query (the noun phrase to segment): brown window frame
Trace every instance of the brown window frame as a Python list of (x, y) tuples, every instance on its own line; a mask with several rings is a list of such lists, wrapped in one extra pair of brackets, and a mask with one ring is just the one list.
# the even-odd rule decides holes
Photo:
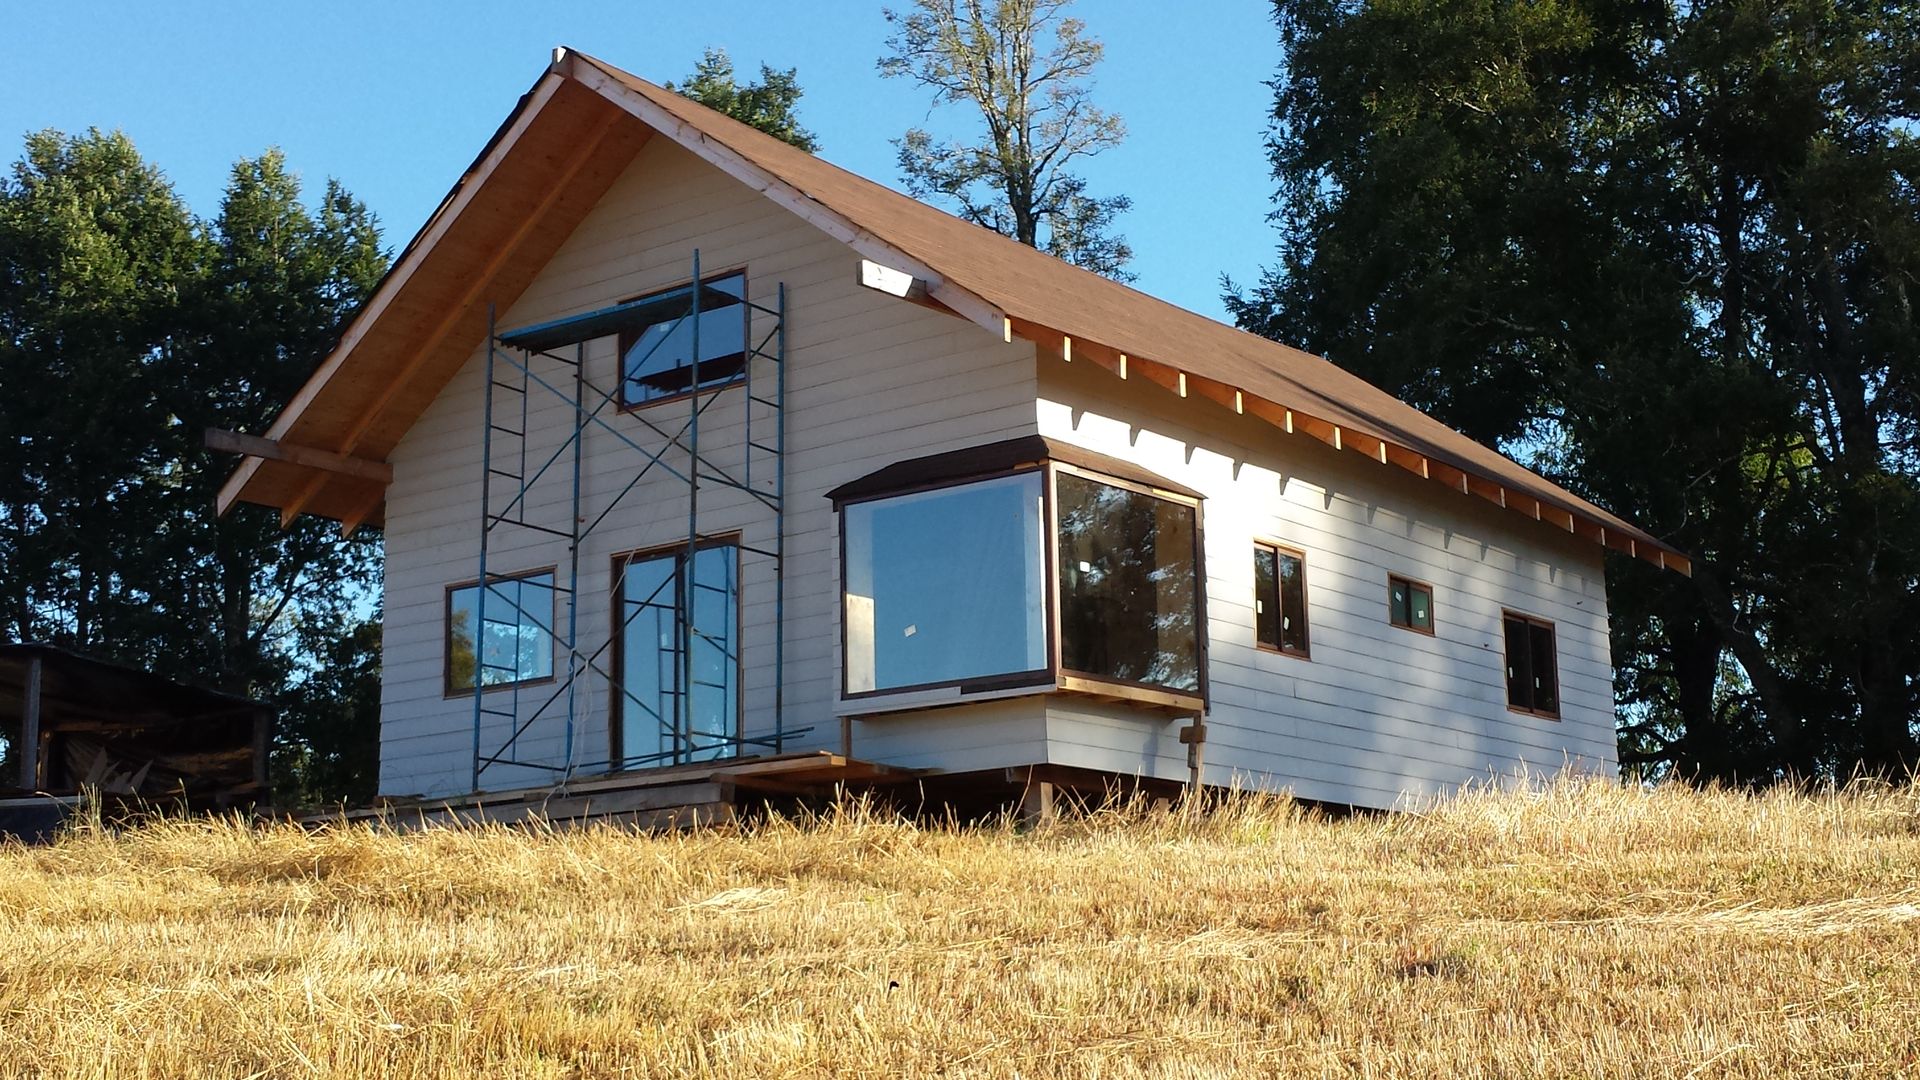
[[(1184, 711), (1207, 709), (1210, 703), (1210, 635), (1208, 631), (1204, 496), (1194, 491), (1115, 474), (1144, 472), (1125, 461), (1070, 461), (1058, 452), (1033, 454), (1016, 464), (940, 475), (938, 479), (859, 488), (857, 494), (833, 494), (837, 524), (840, 607), (840, 701), (853, 702), (952, 688), (966, 694), (1003, 691), (1036, 693), (1069, 692), (1115, 698)], [(845, 607), (846, 509), (855, 505), (1030, 473), (1040, 475), (1042, 527), (1041, 579), (1044, 592), (1045, 668), (861, 691), (847, 689), (847, 620)], [(1176, 690), (1153, 684), (1076, 671), (1064, 665), (1060, 612), (1058, 495), (1057, 478), (1065, 472), (1188, 507), (1194, 512), (1196, 639), (1199, 686), (1196, 691)], [(1077, 448), (1061, 445), (1054, 450), (1075, 453)]]
[[(1261, 651), (1307, 661), (1312, 660), (1309, 575), (1307, 553), (1302, 549), (1279, 541), (1257, 536), (1252, 541), (1256, 559), (1262, 548), (1275, 554), (1275, 583), (1276, 631), (1283, 636), (1271, 644), (1260, 637), (1258, 606), (1260, 600), (1257, 576), (1254, 585), (1254, 638), (1256, 646)], [(1284, 630), (1279, 628), (1286, 612), (1279, 568), (1279, 559), (1284, 556), (1294, 558), (1300, 566), (1301, 628), (1304, 645), (1297, 650), (1284, 646)]]
[[(609, 760), (614, 771), (627, 771), (621, 713), (626, 661), (624, 605), (625, 569), (631, 563), (678, 553), (684, 555), (688, 547), (685, 540), (614, 553), (609, 559), (610, 575), (609, 593), (610, 669), (622, 691), (610, 691), (607, 706)], [(696, 544), (697, 551), (730, 546), (735, 550), (735, 626), (744, 639), (745, 613), (745, 592), (742, 561), (743, 533), (739, 530), (709, 535), (703, 534)], [(736, 659), (735, 731), (736, 755), (745, 748), (746, 704), (746, 650), (741, 648)]]
[[(701, 359), (700, 364), (721, 363), (740, 360), (741, 371), (725, 382), (703, 387), (697, 386), (665, 396), (631, 402), (627, 397), (629, 379), (625, 366), (626, 355), (644, 329), (660, 324), (651, 322), (648, 327), (623, 329), (616, 336), (615, 370), (617, 409), (624, 414), (729, 389), (746, 381), (746, 365), (751, 363), (752, 339), (750, 279), (745, 265), (701, 276), (700, 284), (703, 288), (723, 279), (739, 276), (741, 280), (742, 347), (740, 351)], [(621, 304), (637, 303), (688, 288), (683, 284), (677, 284), (622, 299)]]
[[(1563, 700), (1561, 680), (1558, 669), (1558, 643), (1557, 628), (1552, 621), (1509, 609), (1503, 609), (1501, 624), (1503, 693), (1508, 711), (1520, 714), (1558, 721), (1561, 717)], [(1547, 633), (1550, 647), (1549, 654), (1552, 664), (1553, 698), (1554, 707), (1550, 710), (1515, 703), (1513, 699), (1513, 663), (1507, 630), (1509, 622), (1519, 622), (1528, 628), (1527, 638), (1529, 643), (1528, 668), (1529, 681), (1534, 682), (1537, 690), (1537, 680), (1532, 680), (1534, 655), (1532, 648), (1533, 630), (1544, 629)]]
[[(553, 607), (549, 614), (546, 631), (549, 638), (549, 673), (545, 676), (515, 680), (488, 685), (481, 680), (478, 664), (478, 639), (475, 644), (475, 680), (480, 693), (487, 693), (554, 683), (558, 678), (556, 625), (558, 621), (560, 588), (557, 581), (557, 564), (510, 573), (488, 574), (488, 580), (494, 584), (546, 576), (554, 579), (549, 589)], [(476, 686), (458, 687), (453, 686), (451, 660), (452, 598), (457, 591), (479, 587), (479, 578), (445, 585), (443, 600), (442, 652), (443, 656), (443, 699), (470, 698), (475, 692)]]
[[(1434, 637), (1437, 615), (1433, 586), (1426, 582), (1396, 574), (1389, 574), (1387, 578), (1389, 622), (1391, 626)], [(1424, 591), (1428, 600), (1429, 624), (1425, 628), (1412, 623), (1412, 594), (1417, 591)], [(1406, 586), (1409, 592), (1408, 601), (1408, 621), (1403, 623), (1396, 620), (1393, 610), (1392, 591), (1396, 584)]]

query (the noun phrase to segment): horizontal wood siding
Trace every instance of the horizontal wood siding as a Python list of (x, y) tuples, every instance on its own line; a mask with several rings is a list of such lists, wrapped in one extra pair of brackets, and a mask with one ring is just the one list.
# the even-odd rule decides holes
[[(1348, 451), (1337, 451), (1304, 434), (1292, 436), (1201, 399), (1186, 400), (1090, 364), (1040, 360), (1040, 433), (1127, 460), (1203, 492), (1212, 711), (1205, 757), (1207, 781), (1289, 789), (1306, 798), (1383, 807), (1477, 782), (1573, 767), (1610, 773), (1617, 763), (1603, 562), (1598, 547)], [(1179, 779), (1188, 771), (1176, 724), (1110, 705), (1061, 698), (1047, 710), (1050, 762)], [(1254, 642), (1252, 544), (1257, 537), (1305, 550), (1311, 660), (1261, 650)], [(1559, 721), (1517, 714), (1506, 709), (1501, 612), (1505, 607), (1555, 623), (1563, 710)], [(1387, 607), (1388, 574), (1429, 582), (1434, 586), (1434, 634), (1391, 626)]]
[[(892, 461), (1035, 431), (1033, 347), (1003, 344), (974, 325), (861, 288), (855, 253), (667, 141), (650, 142), (498, 325), (506, 329), (582, 312), (686, 281), (696, 246), (707, 273), (744, 266), (753, 300), (771, 305), (776, 282), (788, 287), (787, 727), (814, 729), (788, 748), (838, 745), (838, 525), (823, 492)], [(473, 739), (471, 696), (443, 696), (445, 588), (476, 576), (479, 531), (484, 342), (476, 342), (474, 355), (397, 447), (387, 505), (381, 792), (443, 797), (469, 790)], [(610, 629), (611, 560), (615, 553), (685, 540), (686, 487), (657, 465), (582, 545), (578, 620), (587, 653), (605, 643)], [(900, 717), (862, 728), (856, 749), (903, 762), (1000, 761), (1014, 745), (1025, 762), (1042, 760), (1038, 707), (931, 711), (923, 724)], [(773, 588), (767, 559), (741, 554), (744, 725), (751, 735), (772, 725)], [(599, 414), (613, 431), (590, 427), (584, 446), (582, 514), (591, 521), (648, 462), (612, 432), (659, 452), (667, 443), (638, 419), (608, 407)], [(738, 531), (749, 546), (772, 546), (772, 515), (746, 494), (709, 484), (701, 489), (701, 530), (708, 534)], [(741, 472), (746, 396), (737, 387), (723, 392), (701, 416), (701, 452), (737, 475)], [(501, 572), (557, 565), (560, 584), (567, 578), (565, 541), (506, 526), (491, 536), (490, 569)], [(573, 761), (596, 762), (609, 756), (607, 680), (593, 675), (579, 682)], [(535, 387), (528, 404), (528, 473), (561, 446), (572, 424), (567, 404)], [(562, 529), (571, 510), (568, 452), (532, 490), (525, 519)], [(518, 757), (555, 764), (565, 760), (564, 723), (557, 714), (534, 723), (518, 746)], [(610, 393), (618, 384), (613, 340), (590, 342), (585, 354), (591, 380)], [(499, 790), (551, 780), (543, 771), (491, 768), (481, 786)], [(659, 405), (638, 415), (672, 432), (687, 421), (685, 402)], [(524, 718), (553, 691), (552, 686), (521, 689), (515, 707)], [(569, 368), (539, 361), (535, 372), (559, 386), (571, 383)], [(488, 723), (481, 744), (490, 754), (508, 735), (505, 723)], [(771, 491), (770, 462), (755, 459), (755, 486)], [(755, 439), (772, 435), (767, 412), (756, 409)], [(518, 458), (518, 441), (496, 437), (495, 450)], [(686, 455), (675, 449), (663, 463), (685, 473)], [(512, 488), (508, 480), (493, 488), (496, 512)], [(513, 692), (489, 693), (489, 706), (515, 702)], [(501, 392), (495, 409), (518, 399)]]

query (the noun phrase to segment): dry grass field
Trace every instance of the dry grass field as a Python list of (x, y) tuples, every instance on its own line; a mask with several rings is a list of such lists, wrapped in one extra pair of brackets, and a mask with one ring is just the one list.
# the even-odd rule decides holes
[(1870, 1077), (1920, 1075), (1920, 789), (1866, 788), (1824, 797), (1737, 795), (1566, 782), (1528, 794), (1471, 794), (1415, 815), (1323, 820), (1276, 800), (1243, 799), (1203, 819), (1143, 810), (1062, 822), (1039, 830), (922, 828), (854, 810), (816, 820), (661, 836), (492, 830), (401, 836), (355, 827), (316, 832), (187, 821), (114, 834), (83, 831), (49, 848), (0, 850), (0, 1075), (106, 1077), (865, 1076)]

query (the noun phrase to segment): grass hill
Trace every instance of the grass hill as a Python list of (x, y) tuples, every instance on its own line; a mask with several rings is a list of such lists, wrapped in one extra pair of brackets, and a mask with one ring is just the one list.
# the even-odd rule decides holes
[(183, 820), (114, 833), (84, 829), (50, 847), (0, 849), (0, 1076), (301, 1077), (645, 1076), (1081, 1076), (1728, 1077), (1920, 1075), (1920, 789), (1872, 787), (1819, 796), (1630, 789), (1569, 780), (1532, 793), (1473, 793), (1415, 814), (1324, 820), (1276, 799), (1243, 798), (1202, 819), (1141, 809), (1072, 820), (1038, 830), (922, 828), (851, 809), (821, 819), (671, 835), (490, 830), (403, 836), (352, 826), (319, 831)]

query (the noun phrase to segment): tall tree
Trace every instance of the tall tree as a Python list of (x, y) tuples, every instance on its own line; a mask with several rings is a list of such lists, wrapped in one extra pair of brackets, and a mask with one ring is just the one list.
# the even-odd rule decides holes
[(909, 79), (933, 91), (935, 106), (971, 104), (986, 128), (973, 138), (942, 141), (924, 129), (912, 129), (895, 142), (901, 171), (910, 194), (950, 204), (967, 219), (1080, 266), (1120, 280), (1130, 280), (1131, 247), (1113, 229), (1115, 219), (1132, 205), (1127, 195), (1095, 197), (1070, 165), (1118, 145), (1126, 135), (1122, 119), (1099, 108), (1091, 99), (1092, 74), (1103, 55), (1103, 44), (1087, 35), (1083, 21), (1064, 15), (1072, 0), (917, 0), (908, 12), (884, 11), (894, 29), (878, 67), (884, 77)]
[(796, 104), (803, 93), (797, 81), (797, 69), (777, 70), (762, 64), (758, 83), (742, 84), (737, 80), (734, 63), (724, 49), (709, 46), (691, 74), (681, 84), (667, 83), (666, 89), (676, 92), (810, 153), (818, 152), (817, 137), (800, 125)]
[(1920, 282), (1920, 81), (1920, 9), (1905, 3), (1740, 0), (1675, 6), (1595, 0), (1462, 6), (1439, 0), (1276, 0), (1283, 52), (1270, 149), (1280, 189), (1281, 262), (1228, 303), (1243, 326), (1316, 350), (1661, 533), (1697, 558), (1690, 581), (1619, 560), (1611, 569), (1624, 761), (1723, 781), (1912, 767), (1920, 685), (1920, 458), (1913, 288)]
[(311, 671), (316, 658), (350, 629), (378, 572), (378, 539), (370, 534), (344, 542), (323, 523), (306, 521), (283, 531), (272, 514), (244, 507), (225, 520), (213, 515), (214, 494), (234, 464), (199, 445), (206, 426), (259, 430), (323, 355), (340, 323), (367, 295), (386, 267), (376, 225), (365, 207), (333, 183), (312, 212), (277, 151), (235, 165), (218, 216), (198, 222), (123, 134), (93, 131), (77, 137), (39, 132), (0, 189), (0, 383), (9, 389), (0, 417), (0, 582), (0, 636), (49, 641), (213, 687), (279, 701)]

